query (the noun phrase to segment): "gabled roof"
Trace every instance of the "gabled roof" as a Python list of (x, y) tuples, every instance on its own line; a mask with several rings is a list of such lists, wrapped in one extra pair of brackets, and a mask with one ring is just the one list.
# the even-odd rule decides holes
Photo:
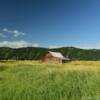
[(53, 57), (59, 58), (63, 60), (69, 60), (69, 59), (64, 57), (60, 52), (56, 52), (48, 51)]

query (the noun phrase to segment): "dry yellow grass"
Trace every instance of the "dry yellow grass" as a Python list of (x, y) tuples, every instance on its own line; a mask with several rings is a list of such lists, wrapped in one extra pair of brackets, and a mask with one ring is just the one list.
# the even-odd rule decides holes
[(68, 63), (63, 66), (64, 70), (66, 69), (66, 70), (70, 69), (68, 70), (77, 70), (90, 71), (98, 71), (99, 70), (100, 72), (100, 61), (73, 61), (69, 63)]
[[(48, 64), (42, 63), (39, 61), (32, 61), (27, 60), (23, 61), (6, 61), (0, 62), (0, 67), (6, 66), (9, 67), (13, 67), (22, 65), (25, 66), (29, 66), (30, 64), (30, 66), (34, 65), (38, 65), (47, 66), (49, 70), (50, 67), (50, 70), (59, 70), (57, 71), (62, 70), (62, 71), (65, 70), (76, 70), (91, 71), (100, 71), (100, 61), (74, 61), (63, 64)], [(52, 68), (54, 69), (51, 69)]]

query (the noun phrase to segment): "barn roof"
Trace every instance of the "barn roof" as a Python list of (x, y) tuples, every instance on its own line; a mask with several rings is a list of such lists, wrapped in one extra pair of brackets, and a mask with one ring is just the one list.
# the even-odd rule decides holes
[(63, 60), (69, 60), (69, 58), (65, 58), (60, 52), (56, 52), (48, 51), (53, 57), (59, 58)]

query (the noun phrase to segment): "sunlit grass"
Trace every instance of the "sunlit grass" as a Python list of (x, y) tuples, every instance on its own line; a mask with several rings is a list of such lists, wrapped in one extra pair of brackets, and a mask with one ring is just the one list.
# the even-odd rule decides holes
[(74, 61), (64, 64), (59, 64), (61, 65), (55, 64), (48, 64), (42, 63), (39, 61), (1, 61), (0, 64), (0, 100), (100, 100), (100, 61)]

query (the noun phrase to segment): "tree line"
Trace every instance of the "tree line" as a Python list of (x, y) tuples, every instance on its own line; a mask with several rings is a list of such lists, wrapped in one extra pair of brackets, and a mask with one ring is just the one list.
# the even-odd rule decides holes
[(65, 47), (54, 49), (43, 48), (35, 47), (18, 48), (16, 50), (15, 48), (1, 47), (0, 50), (0, 60), (39, 60), (43, 58), (45, 54), (49, 51), (53, 51), (60, 52), (66, 57), (70, 58), (72, 60), (100, 60), (100, 50), (92, 49), (88, 50), (90, 49), (86, 50), (88, 49), (83, 49), (71, 47)]

